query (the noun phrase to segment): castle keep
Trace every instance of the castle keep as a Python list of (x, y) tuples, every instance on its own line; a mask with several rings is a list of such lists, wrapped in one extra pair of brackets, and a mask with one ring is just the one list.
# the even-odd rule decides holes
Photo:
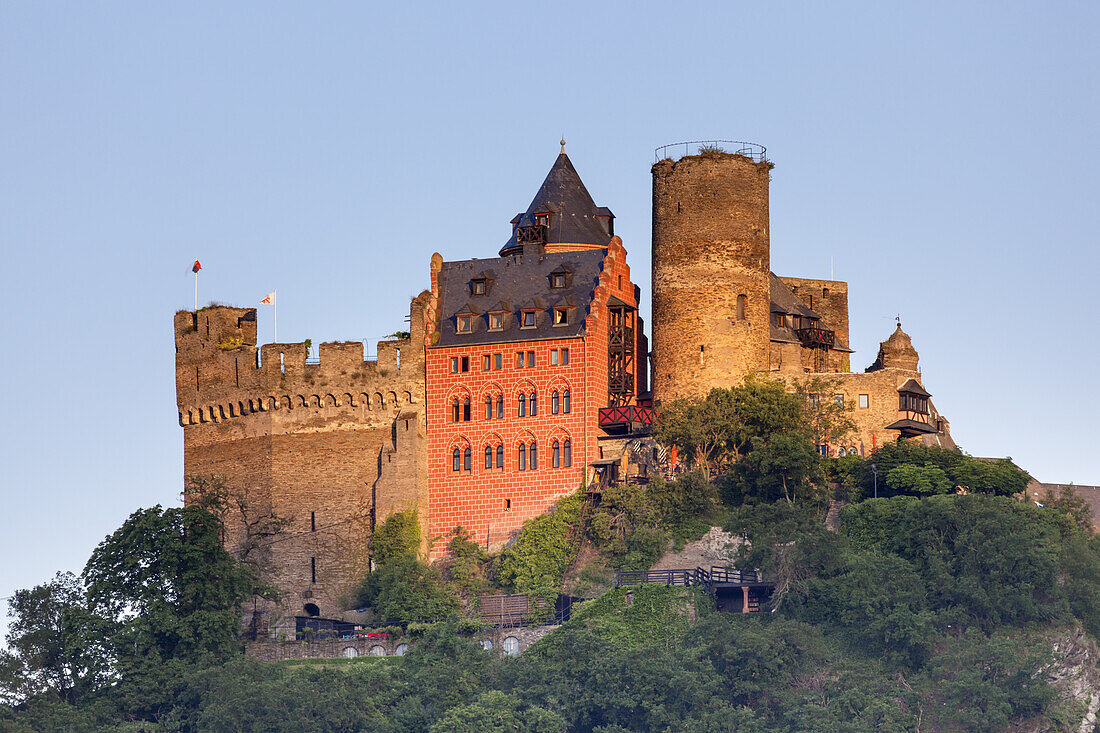
[(784, 380), (794, 389), (818, 376), (835, 385), (834, 394), (812, 397), (838, 400), (855, 407), (856, 434), (818, 447), (824, 454), (867, 453), (884, 442), (919, 437), (923, 442), (953, 446), (946, 421), (937, 413), (921, 383), (917, 353), (901, 326), (882, 344), (876, 361), (863, 373), (850, 373), (847, 282), (775, 276), (770, 270), (769, 193), (770, 165), (761, 146), (743, 143), (737, 153), (710, 152), (660, 160), (652, 166), (653, 188), (653, 398), (656, 405), (677, 398), (703, 396), (712, 388), (730, 386), (752, 372)]
[[(285, 594), (279, 604), (248, 609), (257, 632), (273, 631), (294, 616), (338, 616), (370, 567), (368, 541), (375, 527), (396, 511), (418, 508), (428, 557), (440, 557), (453, 530), (460, 525), (482, 546), (499, 547), (559, 497), (593, 481), (604, 482), (664, 468), (663, 455), (643, 438), (659, 403), (735, 384), (752, 372), (784, 380), (792, 387), (820, 375), (836, 385), (834, 394), (813, 396), (853, 404), (857, 434), (819, 446), (823, 453), (868, 453), (883, 443), (909, 437), (952, 446), (947, 422), (937, 414), (924, 389), (916, 351), (899, 324), (865, 373), (849, 372), (847, 283), (777, 276), (770, 271), (768, 164), (761, 146), (746, 145), (735, 154), (716, 151), (659, 160), (653, 167), (653, 344), (651, 353), (638, 312), (642, 300), (609, 208), (596, 205), (563, 149), (527, 209), (511, 219), (511, 235), (495, 257), (446, 262), (436, 253), (429, 264), (430, 288), (412, 300), (408, 338), (379, 342), (377, 360), (365, 360), (362, 342), (322, 343), (314, 359), (307, 343), (257, 344), (256, 309), (214, 306), (175, 315), (176, 389), (187, 476), (224, 476), (232, 495), (227, 514), (227, 548), (256, 562)], [(267, 531), (276, 517), (287, 523), (276, 536)]]

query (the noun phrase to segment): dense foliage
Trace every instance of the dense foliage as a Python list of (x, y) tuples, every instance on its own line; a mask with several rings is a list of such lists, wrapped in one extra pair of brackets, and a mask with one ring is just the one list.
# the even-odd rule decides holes
[(557, 595), (565, 573), (575, 556), (577, 548), (574, 541), (579, 531), (579, 522), (584, 504), (584, 496), (578, 492), (559, 500), (549, 512), (527, 522), (517, 540), (503, 551), (496, 564), (497, 580), (514, 593), (522, 593), (552, 601)]

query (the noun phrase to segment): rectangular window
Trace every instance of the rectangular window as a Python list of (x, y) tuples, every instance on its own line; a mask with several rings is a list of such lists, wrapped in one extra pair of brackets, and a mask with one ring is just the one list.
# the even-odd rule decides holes
[(493, 355), (493, 370), (500, 370), (502, 367), (502, 354), (498, 353)]
[(569, 348), (561, 349), (561, 364), (565, 365), (569, 364), (569, 350)]
[(536, 311), (532, 310), (527, 310), (522, 312), (521, 329), (536, 328)]
[(568, 310), (564, 308), (553, 308), (553, 326), (560, 326), (568, 324)]
[(859, 408), (869, 408), (869, 394), (860, 394), (858, 398), (858, 404)]
[(511, 499), (506, 499), (505, 502), (505, 511), (510, 511), (511, 507)]
[(469, 372), (469, 357), (464, 355), (461, 359), (461, 372)]
[(311, 556), (311, 583), (317, 583), (316, 564), (316, 558)]
[(450, 370), (453, 374), (458, 372), (458, 358), (453, 356), (450, 360)]
[(491, 367), (491, 356), (487, 354), (483, 356), (483, 362), (482, 371), (490, 371)]
[(550, 350), (550, 365), (558, 365), (558, 358), (559, 354), (558, 350)]
[(516, 368), (518, 369), (524, 367), (524, 352), (516, 352)]
[(535, 352), (532, 350), (527, 352), (527, 367), (535, 367)]
[(557, 289), (566, 287), (566, 277), (564, 273), (553, 273), (551, 279), (551, 287)]
[(477, 279), (472, 281), (472, 289), (474, 295), (482, 295), (486, 293), (486, 281), (483, 279)]
[(311, 512), (311, 531), (316, 531), (316, 516), (315, 512)]
[(489, 314), (489, 324), (488, 331), (502, 331), (504, 327), (504, 314), (498, 313)]
[(472, 333), (473, 327), (473, 316), (467, 316), (457, 316), (457, 333)]
[(834, 394), (834, 400), (835, 404), (842, 407), (844, 406), (844, 394)]

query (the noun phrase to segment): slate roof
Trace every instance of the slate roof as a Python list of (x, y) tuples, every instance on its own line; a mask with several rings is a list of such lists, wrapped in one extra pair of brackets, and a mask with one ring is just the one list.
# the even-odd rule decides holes
[[(467, 345), (496, 344), (534, 340), (572, 338), (584, 335), (587, 318), (607, 250), (601, 249), (507, 256), (498, 258), (444, 262), (438, 276), (440, 296), (439, 338), (433, 348)], [(468, 307), (478, 314), (471, 333), (456, 333), (456, 315)], [(507, 311), (503, 331), (488, 331), (488, 314), (492, 311)], [(538, 309), (535, 328), (520, 329), (521, 311), (526, 308)], [(551, 273), (564, 266), (569, 270), (565, 288), (551, 289)], [(553, 326), (551, 309), (555, 306), (568, 308), (568, 324)], [(488, 276), (486, 294), (472, 294), (471, 281), (483, 273)]]
[(909, 379), (896, 390), (900, 393), (908, 393), (926, 397), (932, 396), (914, 379)]
[[(557, 158), (538, 191), (526, 211), (516, 215), (510, 222), (518, 227), (535, 225), (535, 213), (551, 212), (550, 224), (546, 240), (546, 244), (563, 243), (592, 245), (598, 247), (606, 247), (611, 239), (610, 229), (601, 216), (613, 219), (613, 215), (608, 207), (597, 207), (565, 152), (561, 152)], [(499, 252), (502, 257), (522, 248), (514, 230), (512, 235)]]
[[(793, 292), (788, 285), (772, 273), (770, 273), (770, 312), (805, 318), (819, 321), (821, 317), (802, 302)], [(787, 327), (780, 327), (770, 322), (770, 340), (774, 342), (793, 343), (801, 343), (793, 328)], [(839, 339), (834, 340), (833, 350), (852, 353), (851, 349)]]

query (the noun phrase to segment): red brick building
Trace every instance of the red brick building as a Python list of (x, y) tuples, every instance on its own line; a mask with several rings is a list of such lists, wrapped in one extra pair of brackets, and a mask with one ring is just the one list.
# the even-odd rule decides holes
[(595, 204), (566, 155), (562, 151), (527, 210), (512, 219), (512, 235), (496, 258), (446, 262), (434, 254), (431, 265), (431, 301), (426, 313), (426, 402), (429, 536), (436, 539), (431, 557), (445, 553), (446, 537), (456, 525), (466, 528), (481, 545), (500, 545), (529, 518), (542, 514), (553, 500), (585, 484), (591, 462), (601, 460), (598, 442), (617, 419), (606, 414), (601, 428), (600, 408), (636, 406), (646, 387), (647, 342), (637, 313), (639, 290), (631, 280), (622, 241), (614, 235), (612, 211)]

